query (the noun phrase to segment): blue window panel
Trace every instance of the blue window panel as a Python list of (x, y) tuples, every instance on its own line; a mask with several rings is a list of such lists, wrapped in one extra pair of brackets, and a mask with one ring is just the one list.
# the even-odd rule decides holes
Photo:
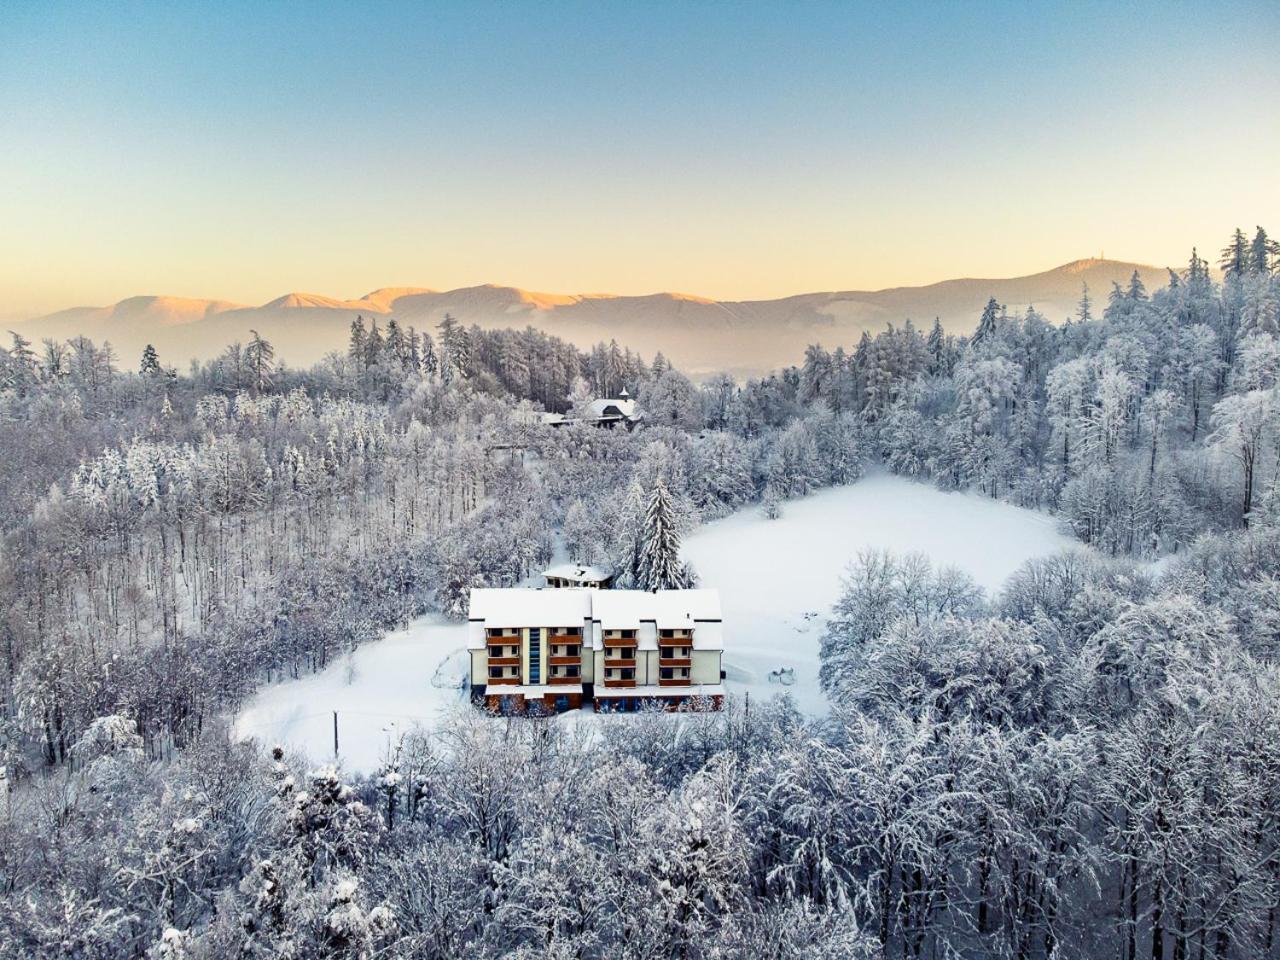
[(541, 684), (541, 628), (532, 628), (530, 632), (529, 655), (529, 684), (534, 685)]

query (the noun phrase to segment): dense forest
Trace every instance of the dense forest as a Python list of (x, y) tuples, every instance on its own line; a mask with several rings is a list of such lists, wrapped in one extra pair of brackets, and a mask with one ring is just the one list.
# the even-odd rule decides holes
[[(0, 815), (0, 957), (772, 957), (1245, 958), (1280, 954), (1280, 247), (1261, 230), (1233, 235), (1215, 269), (1197, 253), (1159, 289), (1082, 290), (1078, 315), (1062, 325), (991, 301), (965, 337), (905, 322), (850, 345), (810, 346), (801, 364), (743, 383), (718, 375), (696, 384), (659, 356), (647, 362), (614, 342), (585, 351), (536, 331), (480, 331), (444, 317), (433, 332), (356, 321), (348, 349), (307, 370), (288, 369), (259, 335), (181, 373), (151, 350), (126, 366), (107, 344), (12, 341), (0, 358), (0, 759), (11, 786)], [(576, 560), (609, 562), (627, 585), (656, 585), (643, 556), (647, 516), (660, 501), (681, 530), (746, 507), (775, 517), (816, 488), (853, 482), (875, 468), (1052, 512), (1088, 548), (1029, 563), (995, 597), (922, 557), (875, 553), (854, 558), (822, 644), (822, 678), (831, 714), (807, 719), (787, 700), (730, 702), (724, 712), (601, 717), (589, 730), (551, 720), (493, 718), (466, 709), (439, 728), (406, 734), (375, 777), (351, 777), (265, 744), (233, 742), (227, 717), (259, 685), (308, 673), (425, 610), (463, 616), (471, 586), (517, 584), (563, 545)], [(645, 419), (635, 431), (545, 426), (539, 415), (625, 390), (637, 397)], [(669, 567), (664, 582), (696, 582), (697, 570)]]

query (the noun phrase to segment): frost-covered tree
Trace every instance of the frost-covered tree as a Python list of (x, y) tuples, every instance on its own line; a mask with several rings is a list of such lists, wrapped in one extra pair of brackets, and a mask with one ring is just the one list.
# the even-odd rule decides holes
[(688, 569), (680, 560), (680, 531), (670, 493), (662, 477), (657, 477), (649, 496), (639, 542), (639, 558), (636, 573), (636, 588), (644, 590), (679, 589), (689, 585)]

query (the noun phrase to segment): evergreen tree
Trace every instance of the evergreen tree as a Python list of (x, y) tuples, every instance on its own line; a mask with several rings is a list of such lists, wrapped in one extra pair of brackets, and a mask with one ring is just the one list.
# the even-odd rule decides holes
[(405, 336), (395, 318), (390, 318), (387, 325), (386, 348), (388, 355), (395, 364), (403, 370), (407, 365), (407, 348)]
[(660, 474), (655, 480), (645, 517), (641, 538), (637, 587), (646, 590), (684, 588), (687, 584), (686, 574), (679, 557), (680, 536), (670, 492)]
[(366, 353), (366, 333), (362, 316), (358, 316), (352, 322), (350, 332), (348, 354), (350, 358), (363, 366)]
[(936, 376), (944, 373), (946, 367), (945, 358), (946, 340), (939, 317), (936, 317), (927, 339), (926, 346), (929, 357), (928, 372)]
[(158, 375), (161, 371), (161, 367), (156, 350), (152, 344), (147, 343), (142, 354), (140, 369), (140, 373), (145, 376), (151, 376)]
[(438, 372), (439, 362), (433, 339), (429, 333), (424, 331), (421, 335), (421, 353), (420, 366), (423, 373), (429, 377), (433, 376)]
[(1144, 284), (1136, 268), (1131, 276), (1128, 288), (1126, 292), (1126, 298), (1132, 302), (1140, 302), (1148, 299)]
[(1082, 290), (1080, 299), (1078, 303), (1077, 316), (1081, 323), (1089, 323), (1093, 318), (1091, 310), (1092, 302), (1087, 282), (1082, 283)]
[(993, 296), (984, 308), (979, 323), (971, 340), (972, 344), (976, 345), (987, 340), (995, 333), (997, 326), (997, 320), (1001, 308)]
[(1193, 247), (1191, 256), (1185, 276), (1188, 287), (1193, 296), (1202, 296), (1208, 293), (1211, 285), (1208, 262), (1198, 256), (1197, 248)]
[(1270, 274), (1280, 253), (1280, 243), (1269, 238), (1264, 228), (1258, 226), (1249, 251), (1248, 270), (1250, 274), (1265, 276)]
[(405, 365), (407, 370), (416, 372), (421, 370), (421, 338), (414, 327), (409, 326), (406, 340), (406, 354)]
[(378, 366), (381, 362), (385, 344), (383, 336), (379, 328), (376, 318), (374, 318), (371, 323), (368, 335), (365, 342), (364, 365), (366, 369)]
[(615, 568), (618, 585), (622, 587), (637, 586), (639, 582), (645, 514), (645, 505), (643, 489), (638, 482), (633, 480), (629, 486), (619, 512), (615, 532)]
[(271, 385), (271, 378), (274, 371), (274, 348), (269, 342), (262, 338), (256, 330), (251, 330), (252, 337), (244, 352), (245, 361), (251, 380), (251, 386), (255, 394), (260, 395), (268, 391)]
[(1227, 278), (1240, 278), (1247, 272), (1249, 265), (1249, 243), (1243, 231), (1237, 227), (1230, 242), (1221, 252), (1220, 266)]

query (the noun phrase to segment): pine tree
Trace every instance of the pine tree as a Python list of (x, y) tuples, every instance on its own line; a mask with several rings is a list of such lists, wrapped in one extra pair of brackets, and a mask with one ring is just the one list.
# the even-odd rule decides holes
[(412, 325), (407, 328), (405, 340), (405, 367), (407, 371), (416, 372), (421, 371), (421, 337)]
[(643, 489), (637, 481), (631, 481), (619, 512), (615, 533), (615, 557), (614, 561), (618, 586), (637, 586), (639, 582), (642, 537), (644, 528), (645, 508)]
[(423, 373), (429, 377), (437, 373), (439, 364), (434, 342), (430, 334), (424, 331), (421, 335), (421, 350), (420, 367)]
[(140, 373), (145, 376), (151, 376), (158, 375), (161, 371), (161, 367), (156, 350), (152, 344), (147, 343), (142, 354), (140, 369)]
[(1249, 251), (1248, 270), (1250, 274), (1264, 276), (1270, 274), (1278, 256), (1280, 256), (1280, 243), (1269, 238), (1264, 228), (1258, 226)]
[(1228, 278), (1240, 278), (1247, 272), (1249, 264), (1249, 243), (1243, 231), (1237, 227), (1230, 242), (1221, 252), (1220, 266)]
[(1188, 286), (1193, 295), (1203, 295), (1208, 292), (1210, 285), (1209, 269), (1208, 262), (1198, 256), (1197, 248), (1193, 247), (1187, 270), (1185, 275)]
[(442, 382), (447, 384), (451, 382), (454, 374), (458, 369), (459, 333), (457, 321), (447, 312), (438, 325), (440, 349), (439, 356), (439, 369)]
[(1148, 299), (1144, 284), (1136, 268), (1131, 276), (1128, 288), (1126, 292), (1126, 297), (1129, 301), (1134, 302), (1146, 301)]
[(926, 346), (930, 360), (928, 368), (929, 373), (936, 376), (945, 372), (945, 350), (946, 344), (945, 337), (939, 317), (935, 317), (935, 321), (927, 339)]
[(642, 533), (637, 588), (646, 590), (667, 589), (679, 589), (686, 586), (686, 574), (679, 557), (680, 537), (673, 504), (665, 482), (660, 476), (656, 479), (649, 502)]
[(375, 317), (371, 323), (369, 332), (365, 343), (364, 364), (366, 369), (377, 366), (381, 361), (385, 343)]
[(405, 337), (398, 323), (394, 318), (390, 318), (387, 323), (386, 346), (388, 356), (402, 369), (406, 366), (407, 350)]
[(971, 342), (976, 345), (988, 339), (995, 333), (997, 325), (997, 318), (1001, 307), (993, 296), (984, 308), (978, 325)]
[(348, 356), (363, 366), (366, 348), (366, 333), (362, 316), (358, 316), (352, 322), (350, 332)]
[(1090, 295), (1087, 281), (1082, 284), (1082, 290), (1080, 299), (1078, 303), (1077, 316), (1081, 323), (1088, 323), (1094, 318), (1091, 311), (1092, 305), (1092, 299)]
[(245, 362), (251, 377), (251, 387), (258, 396), (268, 391), (271, 385), (271, 377), (274, 370), (274, 348), (269, 342), (262, 338), (256, 330), (250, 330), (252, 337), (245, 349)]

